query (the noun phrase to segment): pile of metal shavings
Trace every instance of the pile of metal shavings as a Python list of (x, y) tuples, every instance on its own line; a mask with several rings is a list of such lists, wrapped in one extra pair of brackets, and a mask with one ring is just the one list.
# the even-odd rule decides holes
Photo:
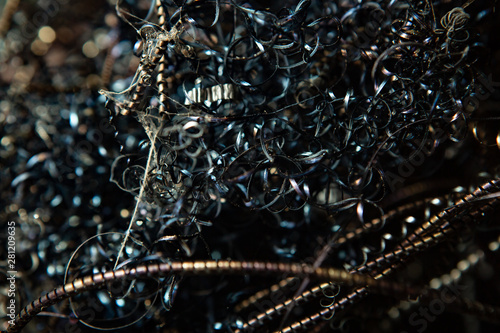
[[(469, 1), (461, 5), (447, 1), (225, 1), (127, 0), (91, 1), (73, 5), (64, 0), (25, 2), (6, 0), (0, 20), (0, 225), (16, 221), (16, 311), (55, 287), (89, 275), (133, 267), (186, 260), (213, 260), (295, 262), (340, 268), (394, 284), (394, 295), (378, 295), (365, 288), (353, 288), (307, 277), (206, 274), (174, 274), (118, 279), (102, 288), (89, 290), (46, 308), (22, 330), (28, 332), (93, 332), (99, 330), (126, 332), (296, 332), (301, 331), (332, 332), (438, 331), (485, 332), (498, 328), (496, 310), (481, 305), (499, 306), (498, 208), (500, 131), (498, 83), (500, 43), (494, 32), (500, 21), (495, 6), (487, 1)], [(430, 301), (396, 298), (398, 283), (437, 289), (443, 296)], [(0, 283), (0, 315), (7, 320), (8, 285), (3, 279)], [(0, 275), (6, 275), (6, 248), (1, 248)], [(462, 296), (477, 301), (478, 307), (462, 300)]]

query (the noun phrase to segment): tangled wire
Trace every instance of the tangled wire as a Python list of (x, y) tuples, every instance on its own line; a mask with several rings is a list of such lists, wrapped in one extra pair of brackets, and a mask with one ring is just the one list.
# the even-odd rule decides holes
[[(276, 3), (229, 1), (192, 1), (156, 0), (145, 6), (117, 0), (116, 13), (124, 29), (135, 30), (137, 35), (116, 37), (119, 23), (115, 23), (107, 57), (119, 65), (120, 72), (98, 96), (83, 92), (65, 101), (69, 110), (50, 109), (61, 123), (50, 124), (50, 112), (35, 122), (26, 117), (50, 151), (34, 155), (18, 175), (8, 175), (17, 194), (17, 203), (8, 205), (6, 217), (25, 205), (23, 227), (26, 239), (19, 256), (32, 256), (32, 272), (43, 271), (62, 286), (37, 299), (9, 321), (8, 332), (17, 332), (40, 313), (53, 318), (42, 329), (77, 330), (192, 331), (284, 331), (382, 331), (422, 327), (432, 321), (413, 308), (427, 306), (436, 317), (446, 310), (469, 314), (486, 322), (499, 323), (500, 303), (489, 300), (469, 300), (471, 292), (457, 292), (453, 284), (474, 271), (476, 265), (486, 265), (486, 252), (496, 252), (500, 243), (493, 221), (498, 212), (499, 173), (497, 159), (488, 159), (500, 145), (498, 128), (484, 127), (484, 120), (499, 118), (481, 110), (479, 103), (494, 95), (495, 85), (477, 62), (486, 43), (476, 31), (493, 9), (477, 9), (470, 1), (461, 7), (426, 1), (283, 1)], [(94, 108), (105, 102), (112, 118), (96, 132), (90, 120), (84, 128), (77, 110)], [(132, 204), (110, 189), (99, 189), (99, 181), (84, 183), (96, 172), (136, 198)], [(48, 227), (48, 215), (63, 205), (73, 206), (70, 216)], [(83, 135), (91, 143), (87, 151), (55, 148), (73, 145)], [(44, 205), (37, 210), (38, 220), (28, 213), (41, 192)], [(448, 171), (471, 156), (480, 159), (479, 163)], [(78, 208), (82, 201), (103, 210), (97, 214)], [(62, 171), (57, 160), (69, 159), (76, 168)], [(120, 152), (114, 151), (114, 140), (102, 140), (102, 135), (114, 135), (121, 144)], [(76, 184), (80, 193), (67, 204), (67, 191)], [(36, 299), (33, 287), (27, 287), (21, 299)], [(66, 236), (56, 231), (58, 223), (70, 232)], [(60, 129), (60, 142), (50, 136)], [(491, 278), (500, 272), (489, 265)], [(43, 165), (43, 173), (38, 175), (36, 165)], [(374, 317), (386, 318), (373, 326)], [(64, 179), (67, 184), (59, 187), (56, 180)], [(130, 72), (129, 61), (138, 66)], [(84, 117), (96, 117), (90, 110)]]

